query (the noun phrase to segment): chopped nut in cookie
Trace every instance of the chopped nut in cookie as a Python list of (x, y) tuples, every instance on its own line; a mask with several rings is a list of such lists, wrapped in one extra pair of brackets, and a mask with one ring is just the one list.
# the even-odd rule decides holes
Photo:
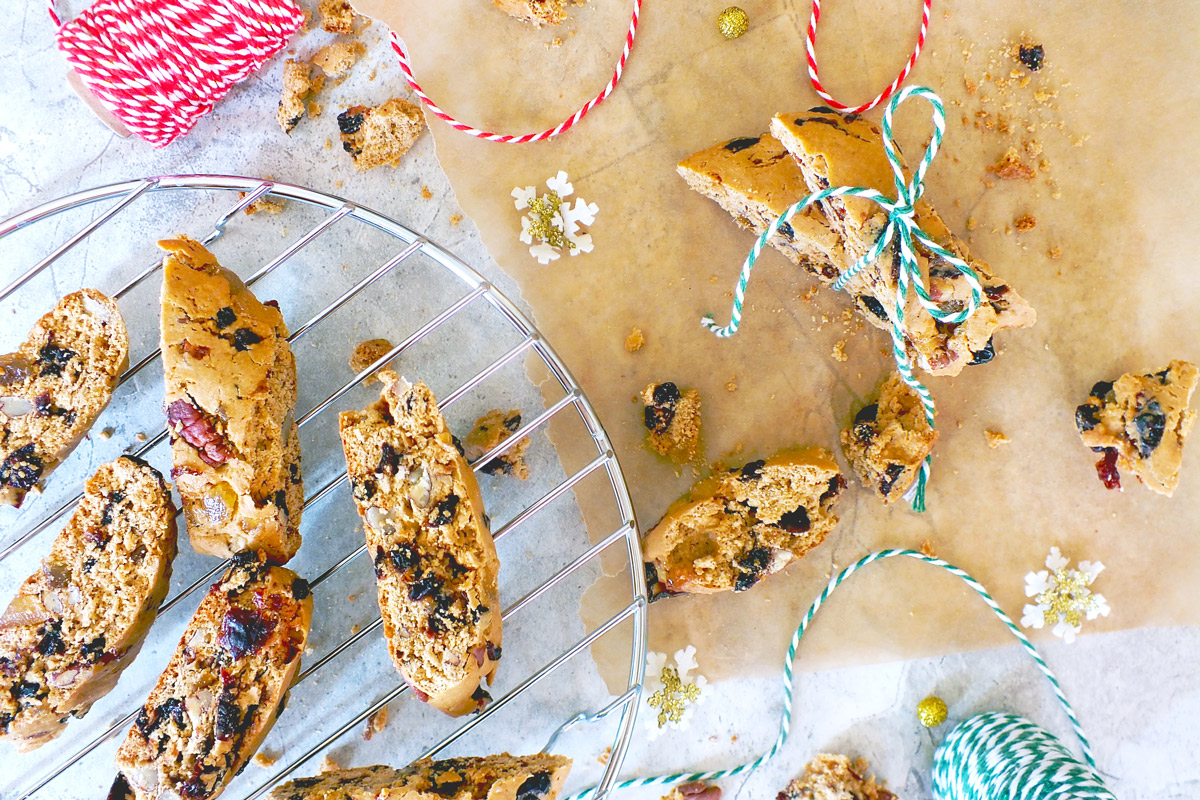
[(424, 129), (425, 120), (420, 107), (401, 99), (394, 98), (377, 107), (354, 106), (339, 114), (337, 119), (344, 150), (351, 155), (357, 170), (364, 171), (384, 165), (397, 166), (402, 156), (408, 151)]
[(698, 456), (701, 427), (701, 402), (699, 392), (693, 388), (682, 392), (674, 382), (665, 382), (658, 384), (650, 384), (642, 391), (641, 398), (644, 405), (644, 425), (648, 432), (648, 439), (651, 449), (680, 463), (693, 460)]

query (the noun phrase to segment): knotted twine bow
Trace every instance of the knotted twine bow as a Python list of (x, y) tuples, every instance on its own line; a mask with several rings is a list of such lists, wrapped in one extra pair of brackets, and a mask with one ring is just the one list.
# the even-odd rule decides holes
[[(966, 321), (981, 304), (983, 293), (978, 275), (968, 264), (930, 238), (915, 222), (915, 207), (924, 190), (924, 177), (941, 144), (945, 130), (944, 106), (937, 94), (927, 87), (907, 87), (890, 99), (882, 118), (883, 142), (896, 189), (896, 200), (891, 200), (877, 190), (860, 187), (831, 187), (809, 195), (789, 208), (760, 235), (743, 264), (735, 291), (730, 324), (724, 327), (717, 326), (711, 314), (702, 318), (702, 324), (718, 337), (726, 338), (735, 334), (740, 326), (746, 288), (755, 263), (769, 239), (796, 214), (829, 197), (852, 196), (874, 200), (887, 214), (889, 221), (873, 246), (833, 283), (833, 289), (842, 290), (863, 269), (877, 260), (889, 245), (895, 244), (900, 254), (900, 267), (891, 324), (894, 360), (902, 378), (919, 396), (929, 424), (933, 428), (935, 406), (929, 391), (915, 376), (905, 348), (905, 310), (911, 283), (921, 306), (937, 321), (956, 324)], [(900, 154), (892, 136), (892, 118), (898, 106), (911, 96), (923, 97), (933, 105), (934, 134), (910, 182), (906, 183)], [(944, 310), (930, 298), (915, 252), (915, 243), (943, 260), (966, 278), (972, 294), (966, 307), (957, 311)], [(916, 511), (925, 511), (925, 491), (932, 463), (931, 456), (927, 456), (916, 481), (904, 496)]]

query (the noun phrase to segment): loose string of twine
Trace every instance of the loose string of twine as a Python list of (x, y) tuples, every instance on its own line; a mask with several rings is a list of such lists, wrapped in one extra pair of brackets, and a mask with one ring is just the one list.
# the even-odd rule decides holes
[(873, 99), (863, 105), (852, 107), (840, 103), (825, 90), (819, 78), (816, 51), (816, 37), (821, 8), (820, 0), (813, 0), (806, 40), (808, 71), (811, 84), (818, 95), (826, 104), (838, 111), (856, 114), (862, 113), (873, 108), (893, 95), (911, 72), (924, 46), (927, 36), (931, 10), (931, 0), (923, 0), (921, 21), (917, 41), (908, 60), (892, 82)]
[[(757, 759), (733, 768), (703, 772), (677, 773), (619, 781), (613, 788), (624, 789), (698, 781), (713, 781), (753, 772), (775, 757), (785, 745), (791, 728), (794, 685), (794, 663), (800, 642), (815, 616), (833, 592), (851, 576), (871, 563), (897, 557), (907, 557), (938, 567), (965, 582), (987, 605), (1027, 652), (1050, 683), (1080, 744), (1088, 768), (1094, 770), (1095, 763), (1091, 748), (1079, 722), (1056, 677), (1033, 644), (979, 582), (962, 569), (939, 558), (909, 549), (887, 549), (870, 554), (850, 565), (832, 578), (807, 611), (793, 635), (785, 656), (782, 680), (782, 709), (778, 734), (772, 747)], [(947, 745), (951, 740), (950, 736), (939, 750), (948, 771), (960, 772), (960, 759), (971, 759), (970, 765), (979, 764), (985, 773), (1012, 776), (1013, 772), (1005, 766), (1005, 759), (1016, 758), (1018, 768), (1025, 764), (1030, 754), (1048, 750), (1040, 737), (1022, 736), (1019, 742), (1007, 741), (998, 749), (982, 749), (977, 745), (988, 740), (971, 727), (957, 739), (974, 747)], [(1026, 798), (1058, 797), (1062, 800), (1085, 800), (1091, 796), (1101, 800), (1113, 800), (1109, 794), (1090, 795), (1031, 794), (1032, 785), (1009, 783), (1007, 787), (1021, 786), (1022, 794), (938, 794), (945, 800), (994, 800), (999, 797)], [(594, 795), (596, 786), (570, 796), (567, 800), (586, 800)], [(1044, 781), (1056, 780), (1060, 771), (1052, 771)], [(1053, 783), (1044, 787), (1056, 792)], [(1042, 731), (1045, 737), (1054, 738)]]
[[(983, 291), (978, 275), (967, 263), (931, 239), (915, 222), (915, 206), (924, 191), (924, 177), (943, 140), (945, 129), (944, 107), (938, 95), (927, 87), (907, 87), (889, 101), (882, 118), (883, 142), (896, 190), (896, 200), (891, 200), (877, 190), (860, 187), (832, 187), (811, 194), (787, 209), (758, 237), (743, 264), (734, 293), (730, 324), (718, 326), (710, 313), (701, 320), (703, 326), (720, 338), (732, 337), (741, 325), (746, 290), (754, 265), (770, 238), (796, 214), (827, 198), (847, 196), (863, 197), (876, 203), (887, 213), (888, 223), (870, 250), (860, 258), (833, 283), (834, 290), (842, 290), (865, 268), (876, 261), (890, 244), (895, 243), (900, 255), (899, 273), (891, 322), (892, 354), (902, 380), (918, 394), (928, 422), (934, 428), (935, 404), (928, 390), (914, 374), (905, 343), (905, 310), (911, 285), (922, 308), (936, 320), (946, 323), (962, 323), (974, 313), (982, 301)], [(900, 155), (891, 133), (894, 112), (907, 98), (915, 96), (929, 100), (933, 109), (934, 134), (910, 182), (906, 183)], [(967, 305), (959, 311), (944, 311), (930, 298), (915, 252), (917, 242), (926, 251), (939, 257), (965, 277), (971, 292)], [(927, 456), (913, 485), (905, 495), (915, 510), (924, 512), (926, 487), (931, 470), (932, 456)]]

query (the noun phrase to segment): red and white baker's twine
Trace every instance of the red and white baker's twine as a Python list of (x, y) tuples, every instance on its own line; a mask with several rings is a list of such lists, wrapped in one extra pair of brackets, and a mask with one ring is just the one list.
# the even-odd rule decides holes
[(393, 30), (390, 35), (391, 44), (397, 55), (408, 85), (433, 114), (457, 130), (482, 139), (496, 142), (518, 144), (549, 139), (571, 128), (608, 97), (614, 91), (622, 76), (625, 65), (633, 48), (639, 23), (642, 0), (634, 0), (629, 28), (622, 51), (611, 78), (603, 90), (557, 126), (537, 133), (518, 135), (500, 134), (478, 129), (459, 121), (436, 105), (425, 93), (415, 79), (403, 41)]
[(919, 34), (912, 54), (891, 84), (872, 100), (860, 106), (852, 107), (843, 104), (833, 98), (824, 88), (819, 79), (816, 51), (816, 37), (817, 27), (820, 16), (820, 0), (813, 0), (806, 40), (808, 71), (811, 83), (818, 96), (836, 111), (855, 114), (862, 113), (873, 108), (886, 100), (895, 93), (911, 72), (921, 52), (926, 40), (930, 17), (932, 0), (923, 0), (922, 16)]
[(53, 0), (49, 0), (49, 13), (55, 25), (58, 45), (85, 84), (125, 126), (159, 148), (189, 131), (236, 84), (246, 78), (287, 45), (288, 38), (303, 25), (303, 13), (293, 0), (97, 0), (73, 21), (63, 24)]

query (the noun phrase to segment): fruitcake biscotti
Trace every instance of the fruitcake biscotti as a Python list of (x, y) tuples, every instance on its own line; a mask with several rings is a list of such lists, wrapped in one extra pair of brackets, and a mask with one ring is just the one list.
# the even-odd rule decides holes
[(97, 291), (86, 289), (67, 295), (36, 323), (25, 341), (15, 353), (0, 355), (0, 504), (20, 506), (27, 492), (39, 485), (51, 471), (69, 455), (108, 404), (119, 377), (128, 362), (128, 340), (125, 326), (116, 303)]
[(865, 487), (874, 491), (887, 504), (902, 496), (917, 478), (923, 462), (932, 451), (939, 433), (932, 428), (926, 416), (918, 394), (904, 382), (898, 373), (893, 373), (882, 386), (878, 400), (859, 410), (851, 427), (840, 432), (843, 451)]
[(846, 485), (830, 452), (818, 448), (784, 451), (766, 460), (754, 461), (696, 484), (688, 495), (675, 502), (643, 541), (647, 582), (653, 600), (668, 594), (743, 591), (820, 544), (838, 520), (831, 510)]
[(1175, 359), (1162, 371), (1147, 375), (1125, 374), (1114, 382), (1102, 381), (1094, 385), (1086, 402), (1077, 408), (1075, 418), (1083, 443), (1103, 455), (1096, 465), (1098, 475), (1107, 488), (1120, 488), (1120, 469), (1132, 471), (1141, 482), (1156, 493), (1171, 496), (1177, 486), (1184, 442), (1194, 424), (1197, 412), (1188, 406), (1200, 376), (1196, 365)]
[(285, 563), (301, 546), (299, 528), (303, 497), (297, 427), (292, 416), (297, 393), (295, 360), (287, 340), (288, 330), (276, 305), (260, 302), (233, 273), (219, 265), (211, 253), (194, 240), (184, 237), (159, 243), (166, 252), (162, 301), (162, 354), (165, 376), (165, 403), (174, 461), (172, 474), (182, 498), (190, 540), (196, 551), (227, 558), (242, 550), (263, 550), (272, 563)]
[(184, 798), (208, 800), (220, 794), (260, 745), (275, 722), (283, 700), (298, 671), (309, 631), (313, 603), (308, 583), (287, 568), (270, 566), (256, 552), (244, 551), (236, 555), (222, 578), (214, 584), (195, 612), (174, 653), (116, 755), (119, 779), (138, 800), (153, 798)]
[(807, 765), (803, 774), (790, 782), (784, 790), (778, 794), (777, 800), (897, 800), (896, 795), (878, 785), (874, 776), (866, 777), (868, 766), (865, 760), (859, 759), (852, 763), (848, 757), (838, 754), (819, 754)]
[(545, 753), (525, 756), (497, 755), (439, 760), (422, 759), (401, 770), (382, 765), (338, 770), (314, 777), (295, 780), (277, 787), (270, 795), (270, 800), (554, 800), (560, 792), (570, 770), (571, 759)]
[[(915, 222), (936, 242), (972, 267), (979, 277), (985, 294), (976, 312), (962, 324), (939, 323), (920, 308), (916, 294), (910, 291), (904, 326), (907, 350), (917, 366), (933, 375), (956, 376), (965, 366), (989, 362), (995, 355), (993, 335), (1001, 329), (1029, 327), (1037, 320), (1034, 310), (1011, 286), (993, 276), (987, 264), (971, 256), (963, 242), (953, 235), (929, 203), (920, 199), (915, 206)], [(855, 115), (842, 115), (821, 107), (798, 114), (776, 114), (769, 129), (797, 161), (810, 193), (834, 186), (855, 186), (875, 189), (892, 198), (896, 191), (878, 127)], [(841, 235), (847, 261), (839, 267), (845, 269), (870, 250), (887, 224), (887, 216), (876, 203), (864, 198), (841, 196), (820, 201), (830, 227)], [(847, 286), (864, 318), (889, 331), (893, 325), (899, 252), (894, 249), (860, 272)], [(962, 274), (941, 258), (918, 250), (918, 262), (927, 276), (930, 297), (946, 313), (964, 309), (971, 290)]]
[(173, 559), (178, 549), (175, 510), (162, 475), (138, 458), (124, 457), (100, 467), (87, 482), (81, 500), (38, 571), (26, 579), (0, 618), (0, 739), (13, 740), (22, 751), (38, 747), (61, 733), (69, 716), (82, 717), (93, 703), (112, 689), (124, 668), (134, 660), (168, 590)]
[(392, 660), (418, 698), (455, 717), (480, 709), (491, 699), (481, 682), (492, 680), (501, 652), (502, 618), (498, 594), (498, 560), (475, 476), (454, 442), (430, 390), (422, 383), (411, 385), (388, 369), (378, 373), (384, 386), (380, 400), (361, 411), (344, 412), (339, 416), (340, 432), (355, 503), (365, 522), (366, 545), (374, 561), (384, 633)]

